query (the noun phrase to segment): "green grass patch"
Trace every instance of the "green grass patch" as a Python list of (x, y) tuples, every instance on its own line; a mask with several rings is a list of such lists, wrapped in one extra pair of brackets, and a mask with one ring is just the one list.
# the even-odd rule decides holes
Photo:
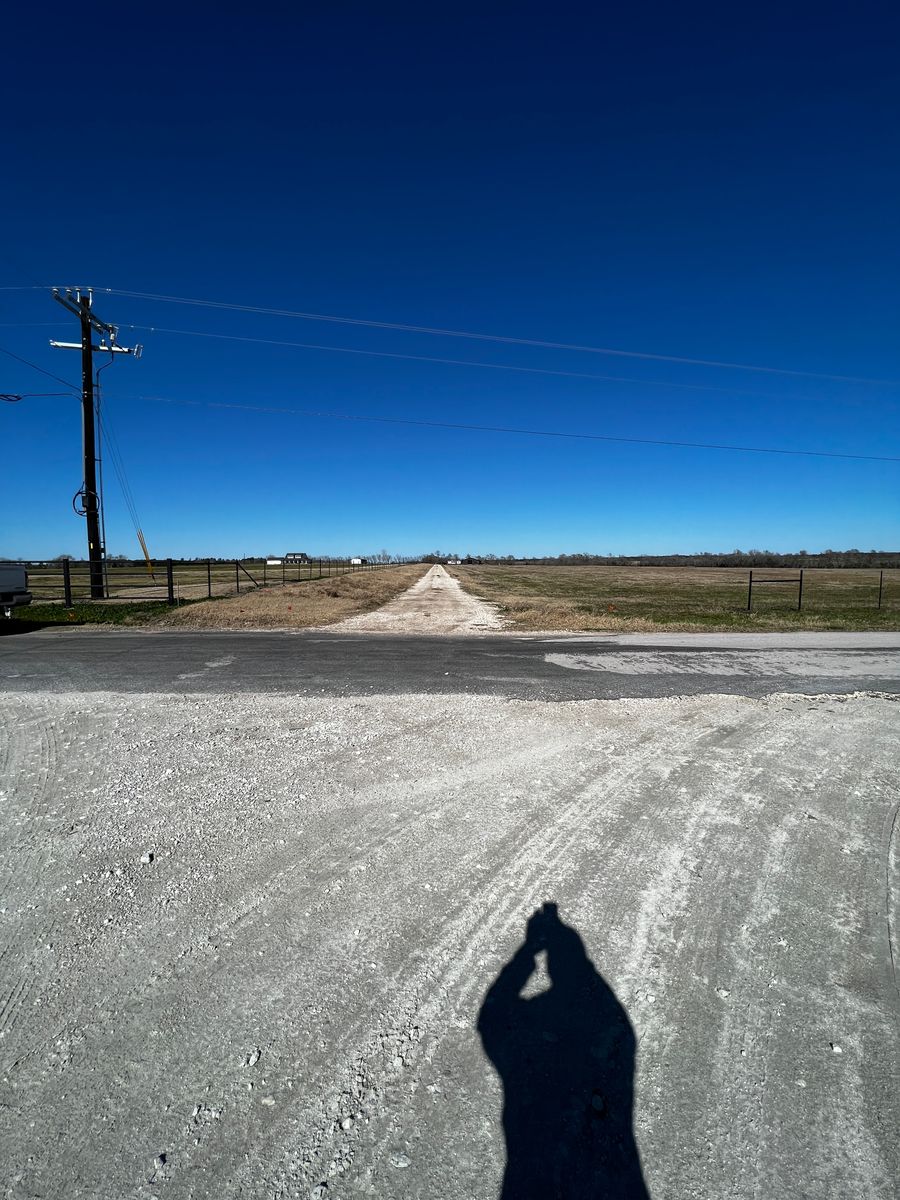
[(129, 626), (150, 624), (168, 615), (170, 608), (166, 603), (157, 601), (115, 602), (82, 603), (66, 609), (62, 604), (33, 604), (17, 609), (13, 618), (0, 622), (0, 632), (24, 632), (49, 626), (107, 625)]

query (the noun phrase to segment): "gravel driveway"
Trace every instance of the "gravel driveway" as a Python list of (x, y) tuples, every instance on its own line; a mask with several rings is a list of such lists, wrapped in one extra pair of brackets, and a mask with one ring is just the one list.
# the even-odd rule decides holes
[(503, 624), (496, 607), (472, 596), (440, 565), (434, 565), (411, 587), (377, 611), (352, 617), (338, 624), (327, 626), (328, 632), (465, 635), (501, 629)]
[(7, 1197), (448, 1197), (498, 1197), (507, 1170), (508, 1196), (595, 1196), (598, 1178), (611, 1194), (665, 1198), (833, 1197), (890, 1200), (900, 1177), (897, 995), (889, 940), (896, 926), (897, 699), (881, 694), (604, 700), (555, 703), (460, 695), (133, 694), (31, 691), (0, 698), (0, 1085), (0, 1148)]

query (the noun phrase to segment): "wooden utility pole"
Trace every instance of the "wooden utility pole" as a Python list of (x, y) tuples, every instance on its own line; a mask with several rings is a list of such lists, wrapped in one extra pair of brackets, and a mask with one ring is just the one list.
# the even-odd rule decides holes
[[(117, 331), (115, 327), (99, 320), (92, 312), (92, 292), (68, 289), (64, 292), (54, 288), (53, 296), (60, 304), (79, 318), (81, 326), (81, 343), (67, 343), (51, 340), (51, 346), (81, 350), (82, 374), (83, 485), (73, 500), (73, 506), (80, 502), (75, 511), (86, 518), (91, 599), (105, 598), (104, 567), (105, 548), (101, 535), (101, 499), (98, 488), (97, 475), (98, 448), (95, 418), (96, 400), (92, 354), (95, 349), (110, 353), (122, 353), (140, 357), (141, 347), (127, 348), (116, 345)], [(94, 330), (108, 340), (95, 346), (92, 341)]]

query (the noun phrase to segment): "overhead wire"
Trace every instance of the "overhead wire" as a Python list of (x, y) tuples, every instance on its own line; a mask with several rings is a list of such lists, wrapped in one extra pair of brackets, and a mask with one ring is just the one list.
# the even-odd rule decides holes
[(510, 345), (621, 357), (650, 361), (754, 372), (792, 377), (884, 386), (900, 386), (900, 380), (870, 378), (766, 366), (721, 360), (663, 354), (583, 344), (417, 325), (270, 307), (249, 305), (111, 288), (100, 288), (94, 290), (127, 298), (321, 322), (399, 332), (482, 341)]
[(478, 360), (466, 360), (337, 346), (240, 335), (137, 324), (122, 324), (118, 327), (136, 331), (157, 333), (329, 352), (349, 355), (456, 366), (533, 375), (691, 391), (710, 392), (735, 396), (777, 400), (778, 396), (768, 392), (708, 384), (692, 384), (663, 380), (652, 380), (584, 372), (578, 372), (547, 368), (530, 367), (504, 363), (490, 363)]
[(520, 435), (525, 436), (612, 443), (778, 455), (892, 463), (900, 463), (900, 456), (870, 455), (813, 450), (647, 438), (518, 427), (341, 413), (330, 411), (254, 405), (212, 401), (193, 401), (167, 397), (143, 395), (131, 398), (149, 402), (155, 402), (194, 407), (259, 412), (336, 420)]
[(48, 371), (36, 364), (0, 346), (0, 352), (67, 387), (76, 395), (80, 395), (80, 389), (70, 383), (66, 380)]
[(6, 393), (0, 394), (0, 399), (6, 400), (12, 402), (17, 402), (27, 398), (42, 398), (66, 396), (73, 395), (69, 392), (56, 392), (52, 393)]
[[(874, 379), (639, 352), (463, 331), (376, 321), (115, 289), (94, 289), (126, 297), (382, 329), (525, 346), (619, 356), (647, 360), (760, 372), (785, 376), (845, 382), (897, 386), (900, 381)], [(518, 427), (352, 414), (325, 411), (214, 402), (199, 402), (147, 396), (138, 399), (191, 406), (290, 414), (318, 418), (508, 434), (525, 436), (750, 453), (894, 463), (900, 462), (900, 457), (786, 448), (622, 436)], [(713, 385), (698, 385), (501, 364), (335, 346), (133, 324), (124, 327), (164, 333), (272, 345), (356, 355), (602, 381), (771, 397), (768, 393), (749, 392)], [(98, 417), (129, 512), (137, 530), (140, 522), (119, 449), (108, 421), (102, 422)], [(78, 395), (76, 386), (0, 346), (1, 352), (62, 384)], [(33, 290), (24, 288), (2, 290)]]

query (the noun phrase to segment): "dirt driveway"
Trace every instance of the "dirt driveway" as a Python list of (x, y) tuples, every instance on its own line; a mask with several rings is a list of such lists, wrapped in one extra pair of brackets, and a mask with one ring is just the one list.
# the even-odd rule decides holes
[(405, 592), (374, 612), (352, 617), (339, 624), (329, 626), (329, 632), (372, 633), (449, 634), (457, 635), (500, 630), (504, 625), (495, 607), (472, 596), (440, 565), (435, 565)]

